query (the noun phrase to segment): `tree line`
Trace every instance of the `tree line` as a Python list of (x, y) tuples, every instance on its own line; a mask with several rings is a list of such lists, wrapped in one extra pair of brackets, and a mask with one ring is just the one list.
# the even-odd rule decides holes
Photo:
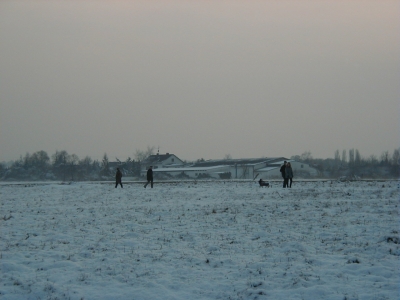
[(141, 162), (150, 155), (154, 154), (154, 147), (149, 147), (145, 150), (135, 150), (134, 159), (130, 157), (123, 162), (117, 158), (111, 163), (106, 152), (101, 160), (94, 160), (89, 156), (85, 156), (82, 160), (75, 154), (70, 154), (66, 151), (56, 151), (53, 155), (49, 156), (46, 152), (42, 150), (31, 154), (28, 153), (10, 164), (0, 163), (0, 180), (51, 180), (74, 181), (101, 180), (109, 180), (113, 178), (116, 167), (119, 167), (123, 172), (125, 176), (140, 176)]
[(291, 159), (306, 163), (316, 168), (319, 172), (319, 176), (325, 178), (337, 178), (341, 176), (364, 178), (399, 178), (400, 156), (400, 148), (396, 148), (391, 154), (389, 151), (384, 151), (378, 158), (375, 154), (368, 157), (361, 156), (359, 149), (339, 150), (335, 150), (333, 158), (321, 159), (313, 158), (311, 152), (307, 151), (300, 155), (291, 156)]
[[(129, 157), (123, 161), (117, 158), (111, 163), (106, 152), (100, 160), (94, 160), (89, 156), (85, 156), (82, 160), (75, 154), (70, 154), (66, 151), (57, 151), (50, 156), (43, 150), (30, 154), (28, 153), (10, 164), (0, 163), (0, 180), (51, 180), (74, 181), (82, 181), (109, 180), (113, 179), (116, 167), (120, 168), (126, 177), (140, 177), (141, 167), (141, 162), (149, 156), (154, 154), (156, 147), (148, 147), (144, 150), (136, 150), (133, 156), (133, 159)], [(391, 153), (388, 151), (383, 152), (380, 157), (373, 155), (364, 158), (360, 153), (358, 149), (342, 150), (343, 151), (335, 150), (333, 158), (323, 159), (313, 158), (311, 152), (307, 151), (300, 155), (295, 155), (290, 158), (297, 161), (306, 163), (320, 171), (318, 177), (323, 178), (337, 178), (343, 176), (365, 178), (399, 178), (400, 147)]]

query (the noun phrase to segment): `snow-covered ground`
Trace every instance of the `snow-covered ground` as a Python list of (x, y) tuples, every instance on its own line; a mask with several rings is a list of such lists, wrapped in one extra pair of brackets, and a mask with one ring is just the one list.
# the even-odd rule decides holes
[(270, 188), (260, 188), (255, 182), (191, 182), (155, 184), (155, 189), (144, 189), (141, 184), (125, 184), (123, 189), (115, 189), (113, 184), (88, 183), (56, 184), (4, 184), (0, 186), (1, 218), (0, 262), (1, 268), (0, 298), (5, 299), (235, 299), (399, 299), (399, 262), (400, 250), (399, 227), (399, 182), (317, 182), (295, 182), (292, 189), (284, 189), (277, 183)]

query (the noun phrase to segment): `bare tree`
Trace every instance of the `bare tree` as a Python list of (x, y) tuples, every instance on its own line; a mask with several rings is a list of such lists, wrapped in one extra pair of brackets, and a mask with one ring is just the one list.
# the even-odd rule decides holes
[(53, 165), (53, 170), (59, 178), (60, 177), (62, 176), (64, 182), (66, 178), (67, 164), (69, 158), (69, 154), (64, 150), (61, 151), (56, 151), (56, 153), (52, 155)]
[(349, 152), (349, 165), (352, 166), (354, 165), (355, 158), (354, 149), (350, 149)]
[(391, 166), (392, 174), (396, 176), (397, 177), (399, 177), (400, 174), (399, 170), (400, 158), (400, 148), (398, 148), (394, 150), (391, 161)]
[(355, 164), (356, 166), (360, 166), (361, 164), (361, 157), (360, 153), (358, 149), (356, 149), (355, 152)]
[(347, 154), (346, 150), (343, 150), (342, 153), (342, 163), (346, 163), (347, 161), (347, 155), (345, 154)]
[(86, 157), (78, 162), (79, 167), (80, 171), (81, 175), (80, 173), (82, 180), (85, 176), (89, 176), (89, 175), (93, 167), (93, 160), (88, 156), (86, 156)]
[(145, 152), (146, 156), (146, 158), (152, 155), (154, 155), (154, 152), (156, 147), (154, 146), (147, 146), (147, 148)]
[(334, 156), (334, 158), (336, 162), (340, 162), (340, 155), (339, 150), (336, 150)]
[(139, 162), (141, 162), (147, 158), (148, 157), (152, 155), (154, 155), (155, 147), (156, 146), (149, 147), (151, 146), (147, 146), (147, 149), (143, 151), (143, 150), (136, 149), (135, 153), (134, 154), (135, 159)]
[(392, 165), (394, 165), (398, 166), (400, 163), (400, 148), (396, 149), (395, 149), (393, 153), (391, 163), (392, 161)]
[(370, 156), (367, 161), (368, 161), (368, 165), (369, 164), (372, 166), (376, 166), (378, 164), (378, 160), (376, 156), (377, 155), (370, 155)]
[(146, 158), (146, 154), (145, 151), (144, 151), (137, 149), (136, 148), (134, 155), (134, 156), (136, 160), (136, 161), (140, 162), (144, 160)]
[(382, 153), (381, 156), (381, 163), (385, 165), (388, 165), (389, 163), (389, 151), (386, 151)]
[(305, 162), (309, 162), (308, 163), (312, 160), (312, 156), (310, 151), (305, 151), (305, 152), (301, 154), (300, 159)]
[(101, 175), (105, 176), (109, 176), (110, 174), (109, 166), (109, 162), (107, 154), (105, 153), (103, 156), (102, 162)]

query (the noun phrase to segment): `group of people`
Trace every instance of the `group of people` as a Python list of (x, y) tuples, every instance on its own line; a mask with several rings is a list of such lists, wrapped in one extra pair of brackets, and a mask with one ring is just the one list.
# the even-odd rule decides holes
[(293, 171), (290, 162), (284, 161), (284, 164), (281, 166), (280, 171), (283, 178), (284, 179), (283, 184), (283, 188), (291, 188), (293, 179)]
[[(150, 166), (147, 172), (147, 182), (144, 186), (145, 189), (150, 182), (151, 184), (151, 188), (153, 188), (153, 173), (152, 166)], [(119, 168), (117, 168), (116, 177), (116, 181), (115, 188), (117, 188), (118, 184), (123, 188), (122, 181), (122, 173)]]

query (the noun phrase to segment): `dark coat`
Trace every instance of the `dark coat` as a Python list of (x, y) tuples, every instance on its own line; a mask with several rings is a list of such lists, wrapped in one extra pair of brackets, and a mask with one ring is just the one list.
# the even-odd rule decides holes
[(286, 167), (285, 174), (285, 178), (293, 178), (293, 171), (291, 167)]
[(120, 170), (117, 170), (116, 175), (116, 180), (120, 181), (122, 177), (122, 174)]
[(286, 167), (285, 164), (281, 166), (280, 171), (283, 178), (285, 178), (285, 171)]
[(153, 171), (150, 167), (147, 172), (147, 180), (149, 181), (153, 180)]

